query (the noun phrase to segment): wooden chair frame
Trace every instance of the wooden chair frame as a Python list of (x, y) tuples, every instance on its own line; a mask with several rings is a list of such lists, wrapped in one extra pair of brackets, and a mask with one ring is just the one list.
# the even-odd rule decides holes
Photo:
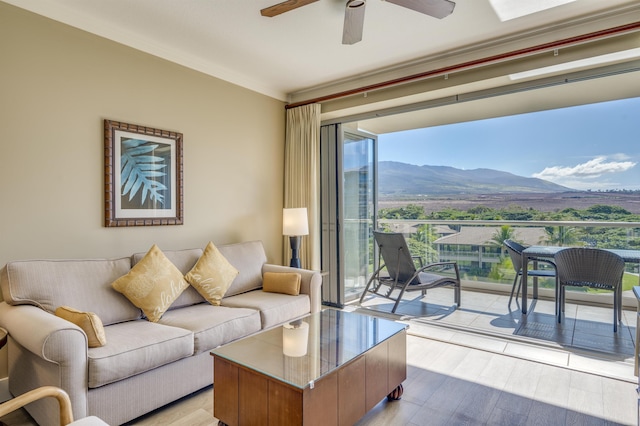
[(53, 397), (57, 399), (60, 407), (60, 425), (67, 425), (73, 422), (73, 418), (71, 402), (67, 393), (63, 390), (57, 387), (51, 386), (43, 386), (27, 392), (12, 399), (0, 404), (0, 417), (4, 416), (16, 410), (21, 408), (30, 403), (46, 397)]

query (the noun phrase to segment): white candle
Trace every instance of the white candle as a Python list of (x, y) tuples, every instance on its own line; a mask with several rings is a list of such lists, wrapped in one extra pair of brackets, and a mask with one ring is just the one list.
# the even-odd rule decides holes
[(301, 322), (298, 326), (290, 324), (283, 325), (283, 351), (284, 355), (292, 357), (300, 357), (307, 354), (307, 349), (309, 329), (309, 325), (305, 322)]

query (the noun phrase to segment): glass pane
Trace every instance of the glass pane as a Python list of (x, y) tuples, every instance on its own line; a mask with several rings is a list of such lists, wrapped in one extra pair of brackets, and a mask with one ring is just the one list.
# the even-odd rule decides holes
[(374, 152), (375, 148), (374, 139), (354, 134), (345, 133), (343, 147), (343, 243), (344, 293), (345, 302), (356, 298), (363, 289), (369, 276), (370, 250), (371, 243), (374, 211)]
[[(382, 228), (405, 234), (411, 251), (431, 261), (458, 261), (464, 286), (493, 291), (509, 292), (516, 274), (512, 261), (504, 250), (503, 241), (510, 238), (524, 245), (575, 246), (633, 250), (640, 248), (640, 149), (636, 141), (640, 123), (631, 112), (640, 109), (640, 98), (631, 98), (430, 127), (378, 135), (379, 222)], [(623, 283), (623, 296), (635, 303), (632, 287), (638, 285), (638, 264), (628, 263)], [(555, 279), (539, 279), (540, 287), (554, 295)], [(596, 296), (598, 291), (582, 287), (569, 290)]]

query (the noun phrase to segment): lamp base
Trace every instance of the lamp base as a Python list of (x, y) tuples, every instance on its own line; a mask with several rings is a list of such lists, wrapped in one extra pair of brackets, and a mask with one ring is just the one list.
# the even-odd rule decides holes
[(290, 245), (292, 252), (292, 257), (290, 263), (290, 267), (301, 268), (301, 262), (299, 258), (299, 250), (300, 246), (301, 238), (300, 236), (290, 236)]

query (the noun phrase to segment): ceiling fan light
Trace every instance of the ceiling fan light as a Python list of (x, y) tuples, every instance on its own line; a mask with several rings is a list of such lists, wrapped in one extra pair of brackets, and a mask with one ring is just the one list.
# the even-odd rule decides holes
[(349, 8), (356, 8), (361, 7), (365, 5), (365, 0), (348, 0), (347, 3), (346, 7)]
[(351, 45), (360, 42), (362, 39), (364, 23), (365, 9), (365, 0), (348, 0), (345, 7), (344, 25), (343, 30), (342, 44), (347, 45)]

